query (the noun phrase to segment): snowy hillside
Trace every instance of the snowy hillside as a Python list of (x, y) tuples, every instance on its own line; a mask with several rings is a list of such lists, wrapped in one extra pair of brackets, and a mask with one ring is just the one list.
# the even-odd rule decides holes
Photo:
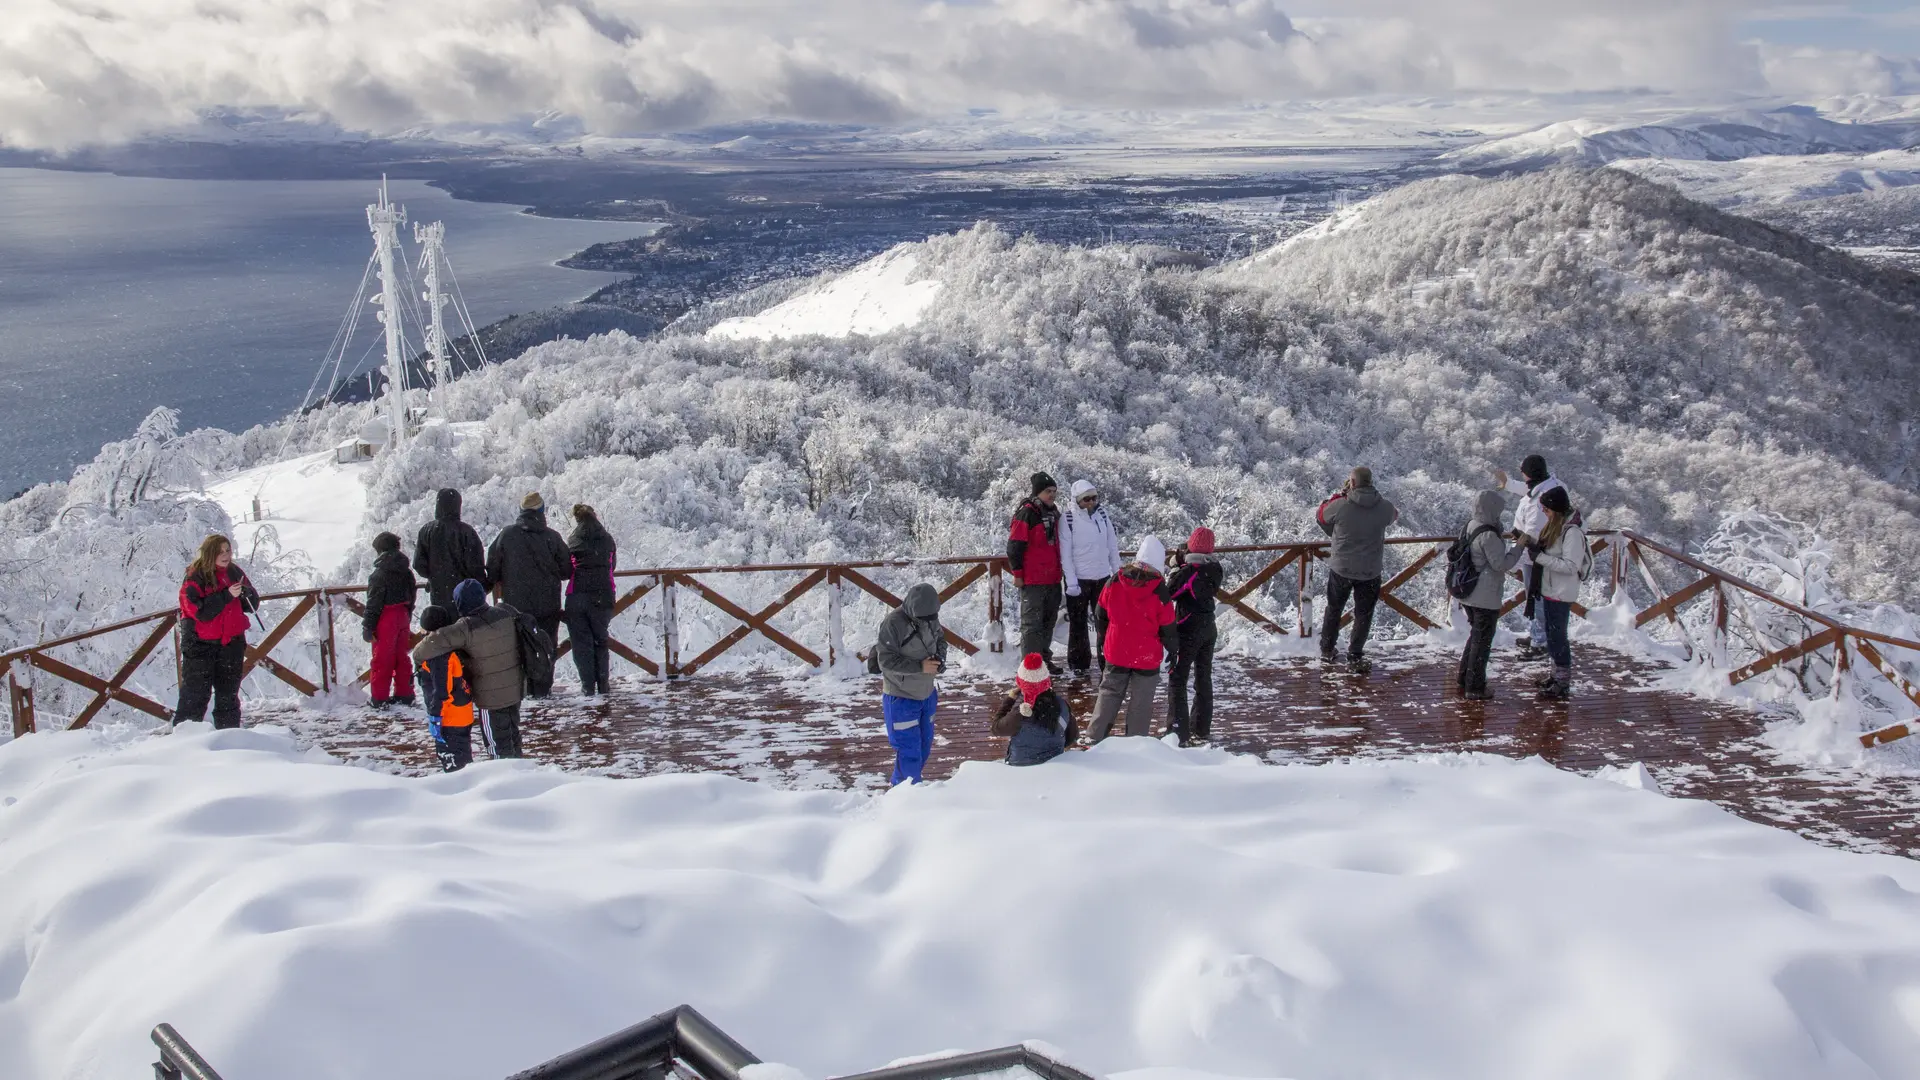
[(1920, 183), (1920, 150), (1901, 149), (1862, 154), (1823, 154), (1792, 156), (1760, 156), (1731, 161), (1705, 161), (1664, 158), (1624, 159), (1610, 165), (1673, 188), (1694, 199), (1725, 209), (1767, 206), (1902, 187)]
[(872, 336), (916, 323), (940, 292), (939, 280), (915, 280), (920, 260), (912, 251), (897, 249), (869, 261), (843, 275), (824, 282), (755, 315), (725, 319), (707, 331), (708, 337), (726, 340), (763, 340), (814, 335), (830, 337)]
[[(1116, 740), (1036, 770), (972, 761), (953, 780), (876, 795), (788, 791), (711, 774), (608, 781), (500, 761), (421, 780), (333, 764), (271, 729), (213, 732), (194, 724), (163, 740), (94, 731), (42, 734), (0, 750), (0, 1077), (117, 1080), (145, 1073), (152, 1023), (172, 1022), (229, 1078), (500, 1077), (687, 1001), (762, 1055), (819, 1078), (877, 1067), (897, 1058), (1041, 1039), (1090, 1072), (1126, 1080), (1205, 1076), (1368, 1080), (1695, 1077), (1791, 1080), (1915, 1077), (1920, 1044), (1920, 869), (1909, 859), (1834, 851), (1700, 803), (1499, 757), (1282, 767), (1144, 740)], [(442, 1017), (471, 1017), (454, 1038), (432, 1037)]]
[(1747, 109), (1685, 114), (1657, 121), (1581, 119), (1553, 123), (1534, 130), (1449, 151), (1440, 160), (1458, 169), (1475, 170), (1534, 168), (1554, 164), (1600, 165), (1625, 159), (1651, 158), (1708, 161), (1724, 161), (1764, 156), (1864, 153), (1909, 147), (1920, 141), (1920, 127), (1909, 118), (1872, 123), (1835, 121), (1808, 106), (1789, 106), (1765, 111)]

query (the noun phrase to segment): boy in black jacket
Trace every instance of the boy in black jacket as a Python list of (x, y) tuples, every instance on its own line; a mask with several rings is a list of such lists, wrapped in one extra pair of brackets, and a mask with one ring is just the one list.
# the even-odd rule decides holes
[[(1215, 617), (1216, 595), (1224, 580), (1224, 569), (1214, 556), (1215, 537), (1205, 526), (1194, 529), (1187, 543), (1175, 551), (1176, 566), (1167, 582), (1175, 607), (1178, 649), (1169, 672), (1169, 721), (1182, 746), (1210, 740), (1212, 708), (1212, 663), (1217, 640)], [(1189, 674), (1192, 678), (1192, 701), (1189, 709)]]

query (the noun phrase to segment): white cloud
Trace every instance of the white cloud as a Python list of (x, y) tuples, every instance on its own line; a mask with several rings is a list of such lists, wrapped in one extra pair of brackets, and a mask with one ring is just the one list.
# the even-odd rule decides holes
[(1424, 94), (1487, 90), (1547, 92), (1640, 89), (1801, 93), (1887, 92), (1913, 81), (1908, 62), (1842, 53), (1782, 50), (1738, 41), (1733, 26), (1770, 6), (1733, 0), (1617, 0), (1606, 7), (1572, 0), (1306, 1), (1285, 9), (1278, 0), (215, 0), (7, 0), (8, 17), (0, 26), (0, 141), (52, 148), (124, 138), (190, 121), (203, 110), (223, 107), (288, 109), (320, 115), (349, 129), (388, 132), (420, 124), (497, 123), (550, 112), (571, 116), (595, 134), (634, 135), (761, 117), (878, 124), (987, 106), (1007, 110), (1176, 108), (1378, 93)]

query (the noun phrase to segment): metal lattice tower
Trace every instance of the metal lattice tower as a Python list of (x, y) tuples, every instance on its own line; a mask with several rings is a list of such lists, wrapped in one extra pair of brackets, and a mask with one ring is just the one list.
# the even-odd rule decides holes
[(405, 400), (406, 372), (400, 313), (400, 290), (396, 270), (400, 240), (399, 227), (407, 221), (405, 208), (389, 203), (386, 179), (383, 175), (378, 202), (367, 207), (368, 224), (374, 240), (381, 291), (372, 301), (380, 307), (378, 318), (385, 328), (388, 383), (387, 398), (390, 430), (387, 445), (397, 448), (406, 441), (406, 411)]
[(427, 306), (426, 348), (429, 355), (429, 381), (431, 406), (436, 415), (444, 415), (443, 393), (452, 376), (442, 311), (450, 300), (443, 289), (442, 270), (445, 260), (444, 242), (445, 230), (444, 222), (414, 223), (414, 239), (422, 247), (419, 264), (425, 278), (425, 289), (421, 297)]

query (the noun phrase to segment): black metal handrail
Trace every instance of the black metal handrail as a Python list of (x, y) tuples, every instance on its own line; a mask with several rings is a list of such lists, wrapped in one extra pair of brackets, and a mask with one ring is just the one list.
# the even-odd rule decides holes
[(156, 1080), (221, 1080), (219, 1075), (184, 1038), (167, 1023), (161, 1023), (153, 1029), (150, 1037), (159, 1049), (160, 1057), (153, 1065)]
[(1044, 1080), (1097, 1080), (1093, 1076), (1024, 1045), (1016, 1045), (991, 1050), (948, 1056), (841, 1077), (836, 1080), (952, 1080), (1023, 1066)]

